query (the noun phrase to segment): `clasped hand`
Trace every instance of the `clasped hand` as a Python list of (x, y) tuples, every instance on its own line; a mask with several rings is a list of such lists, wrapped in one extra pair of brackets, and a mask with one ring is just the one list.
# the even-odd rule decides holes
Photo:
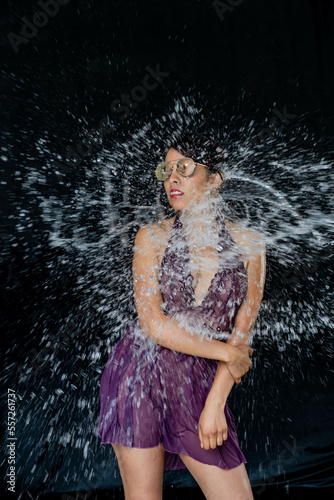
[[(228, 437), (228, 430), (224, 408), (225, 408), (225, 397), (223, 400), (211, 389), (200, 417), (198, 424), (199, 439), (203, 448), (207, 450), (216, 448), (216, 446), (220, 446)], [(240, 383), (242, 377), (249, 369), (252, 364), (250, 357), (254, 351), (248, 344), (242, 344), (237, 346), (230, 346), (234, 348), (231, 352), (231, 360), (226, 364), (235, 382)]]
[(241, 344), (237, 346), (233, 346), (234, 349), (231, 361), (227, 362), (227, 366), (230, 372), (234, 379), (237, 384), (241, 382), (241, 378), (245, 373), (249, 371), (250, 366), (252, 366), (252, 362), (250, 357), (253, 353), (253, 349), (249, 345), (245, 344)]

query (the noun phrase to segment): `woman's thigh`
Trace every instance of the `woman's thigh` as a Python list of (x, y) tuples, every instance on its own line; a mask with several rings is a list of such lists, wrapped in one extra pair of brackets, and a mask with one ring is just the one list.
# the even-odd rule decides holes
[(186, 455), (180, 454), (179, 456), (200, 487), (207, 500), (253, 500), (253, 496), (251, 487), (246, 469), (244, 463), (232, 469), (224, 469), (214, 466), (202, 463)]
[(161, 500), (162, 496), (164, 465), (164, 459), (165, 451), (162, 444), (151, 448), (132, 448), (114, 444), (112, 445), (116, 455), (122, 479), (124, 490), (126, 500), (139, 500), (143, 499), (148, 500)]

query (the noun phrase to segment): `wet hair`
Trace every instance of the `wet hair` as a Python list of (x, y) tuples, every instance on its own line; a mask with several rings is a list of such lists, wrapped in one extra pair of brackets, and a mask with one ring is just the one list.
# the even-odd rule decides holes
[(183, 130), (181, 133), (169, 142), (167, 151), (171, 148), (175, 149), (183, 155), (207, 166), (210, 174), (218, 173), (222, 176), (223, 173), (222, 166), (227, 160), (227, 156), (222, 147), (210, 138), (202, 134), (188, 130)]

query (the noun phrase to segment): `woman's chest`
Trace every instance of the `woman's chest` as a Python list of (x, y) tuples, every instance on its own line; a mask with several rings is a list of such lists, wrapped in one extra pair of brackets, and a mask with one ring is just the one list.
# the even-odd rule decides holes
[(211, 247), (197, 248), (187, 247), (186, 251), (181, 248), (176, 248), (172, 250), (161, 245), (158, 259), (159, 267), (159, 282), (162, 286), (164, 292), (165, 299), (170, 300), (170, 297), (176, 303), (180, 304), (184, 302), (195, 307), (199, 307), (206, 304), (209, 299), (219, 298), (221, 294), (226, 295), (234, 280), (237, 273), (245, 270), (245, 265), (238, 254), (232, 266), (231, 261), (226, 263), (224, 252), (220, 252), (215, 248)]

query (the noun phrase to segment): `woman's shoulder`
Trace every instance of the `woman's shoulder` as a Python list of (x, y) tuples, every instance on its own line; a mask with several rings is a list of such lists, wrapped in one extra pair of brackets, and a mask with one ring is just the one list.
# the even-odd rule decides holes
[(167, 233), (166, 232), (170, 231), (173, 224), (176, 216), (175, 216), (168, 219), (162, 219), (156, 222), (151, 224), (151, 225), (154, 231), (161, 232)]
[(265, 250), (264, 237), (259, 231), (245, 227), (242, 224), (228, 221), (225, 221), (225, 225), (227, 228), (233, 240), (238, 244), (248, 248), (250, 251), (255, 250), (257, 254), (260, 248)]
[(163, 245), (163, 242), (167, 239), (175, 219), (175, 215), (174, 217), (168, 219), (160, 220), (156, 222), (149, 223), (140, 227), (137, 232), (136, 237), (136, 243), (143, 242), (145, 243), (145, 246), (153, 244), (154, 248), (158, 245)]

